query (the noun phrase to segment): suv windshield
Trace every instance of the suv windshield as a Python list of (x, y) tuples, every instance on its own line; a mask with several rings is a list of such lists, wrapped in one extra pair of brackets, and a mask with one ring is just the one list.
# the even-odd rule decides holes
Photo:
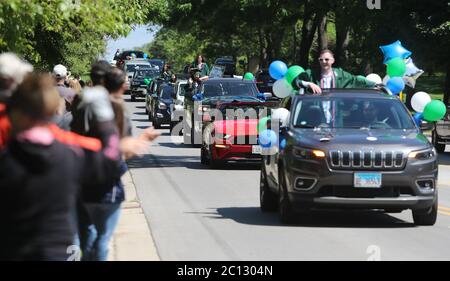
[(204, 97), (228, 96), (249, 96), (256, 97), (258, 92), (255, 84), (246, 82), (215, 82), (211, 83), (206, 83), (204, 86)]
[(172, 86), (166, 85), (168, 86), (164, 86), (161, 90), (160, 98), (163, 99), (171, 99), (172, 97), (173, 91), (174, 93), (174, 87)]
[(146, 69), (144, 70), (139, 70), (135, 72), (135, 78), (139, 79), (146, 78), (154, 78), (159, 76), (159, 74), (156, 70), (150, 69)]
[(374, 98), (367, 97), (363, 98), (337, 97), (328, 98), (320, 97), (315, 98), (305, 98), (298, 102), (294, 110), (293, 121), (294, 127), (305, 128), (314, 128), (318, 127), (325, 128), (340, 128), (371, 129), (414, 129), (415, 126), (407, 111), (403, 105), (399, 100)]
[(128, 72), (132, 72), (136, 71), (136, 68), (148, 68), (146, 69), (150, 68), (150, 64), (127, 64), (126, 67), (126, 71)]

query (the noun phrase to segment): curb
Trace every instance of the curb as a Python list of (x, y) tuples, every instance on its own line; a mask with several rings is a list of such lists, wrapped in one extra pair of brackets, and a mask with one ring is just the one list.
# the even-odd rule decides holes
[(129, 171), (122, 177), (125, 188), (126, 200), (122, 203), (120, 216), (118, 224), (114, 234), (111, 240), (110, 249), (108, 260), (111, 261), (160, 261), (151, 233), (151, 232), (144, 213), (140, 204), (132, 177)]

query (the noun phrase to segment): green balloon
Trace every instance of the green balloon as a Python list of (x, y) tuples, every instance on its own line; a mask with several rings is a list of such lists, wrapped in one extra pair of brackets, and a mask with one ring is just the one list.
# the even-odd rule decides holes
[(265, 117), (261, 119), (260, 119), (257, 126), (257, 131), (258, 133), (263, 131), (267, 129), (267, 124), (270, 120), (270, 117)]
[(147, 78), (145, 78), (144, 81), (145, 84), (148, 85), (150, 84), (152, 80)]
[(245, 74), (243, 78), (245, 80), (254, 80), (254, 78), (255, 78), (253, 74), (249, 72), (245, 73)]
[(445, 105), (442, 101), (438, 100), (433, 100), (426, 105), (424, 109), (423, 116), (424, 119), (429, 122), (433, 122), (437, 121), (441, 119), (445, 116), (447, 110)]
[(392, 59), (387, 62), (387, 74), (391, 77), (403, 77), (406, 71), (406, 64), (404, 60), (402, 58), (398, 57)]
[(301, 67), (297, 65), (294, 65), (289, 68), (285, 76), (286, 79), (289, 84), (291, 84), (296, 77), (302, 73), (306, 71)]

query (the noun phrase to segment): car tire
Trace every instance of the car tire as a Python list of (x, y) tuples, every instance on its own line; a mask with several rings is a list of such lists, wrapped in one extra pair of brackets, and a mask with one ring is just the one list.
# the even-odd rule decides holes
[(157, 129), (161, 129), (162, 128), (160, 123), (156, 120), (155, 121), (155, 117), (153, 120), (153, 124), (152, 122), (154, 128)]
[(447, 145), (438, 143), (440, 141), (442, 141), (437, 134), (436, 130), (434, 129), (432, 132), (432, 142), (435, 148), (438, 153), (442, 153), (445, 152), (445, 148), (446, 146)]
[(133, 95), (131, 95), (131, 102), (135, 102), (136, 101), (136, 97)]
[(260, 173), (260, 207), (262, 212), (274, 212), (276, 211), (278, 206), (277, 197), (275, 193), (270, 190), (268, 185), (267, 176), (264, 166), (263, 164)]
[(219, 169), (223, 167), (225, 163), (225, 161), (217, 159), (214, 159), (213, 155), (212, 157), (212, 148), (210, 147), (208, 155), (208, 160), (210, 168), (215, 169)]
[(204, 147), (202, 147), (201, 150), (201, 164), (203, 165), (207, 165), (209, 164), (209, 160), (207, 154), (208, 153)]
[(279, 180), (278, 208), (279, 216), (281, 223), (286, 224), (292, 224), (294, 221), (294, 213), (292, 209), (291, 203), (288, 196), (286, 185), (284, 172), (282, 171), (282, 167), (280, 167), (279, 179), (278, 182)]
[(438, 205), (438, 201), (436, 197), (436, 200), (432, 207), (429, 210), (425, 211), (422, 210), (418, 211), (412, 211), (413, 215), (414, 224), (416, 225), (423, 226), (431, 226), (435, 224), (437, 219)]

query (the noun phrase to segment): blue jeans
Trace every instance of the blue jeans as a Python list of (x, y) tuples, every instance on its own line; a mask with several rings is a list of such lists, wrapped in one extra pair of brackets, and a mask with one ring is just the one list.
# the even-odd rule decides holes
[(82, 248), (82, 260), (87, 261), (106, 261), (108, 256), (108, 250), (109, 242), (113, 234), (118, 222), (120, 213), (120, 208), (121, 204), (93, 203), (85, 203), (84, 205), (89, 215), (90, 224), (86, 224), (79, 230), (81, 231), (80, 236)]

